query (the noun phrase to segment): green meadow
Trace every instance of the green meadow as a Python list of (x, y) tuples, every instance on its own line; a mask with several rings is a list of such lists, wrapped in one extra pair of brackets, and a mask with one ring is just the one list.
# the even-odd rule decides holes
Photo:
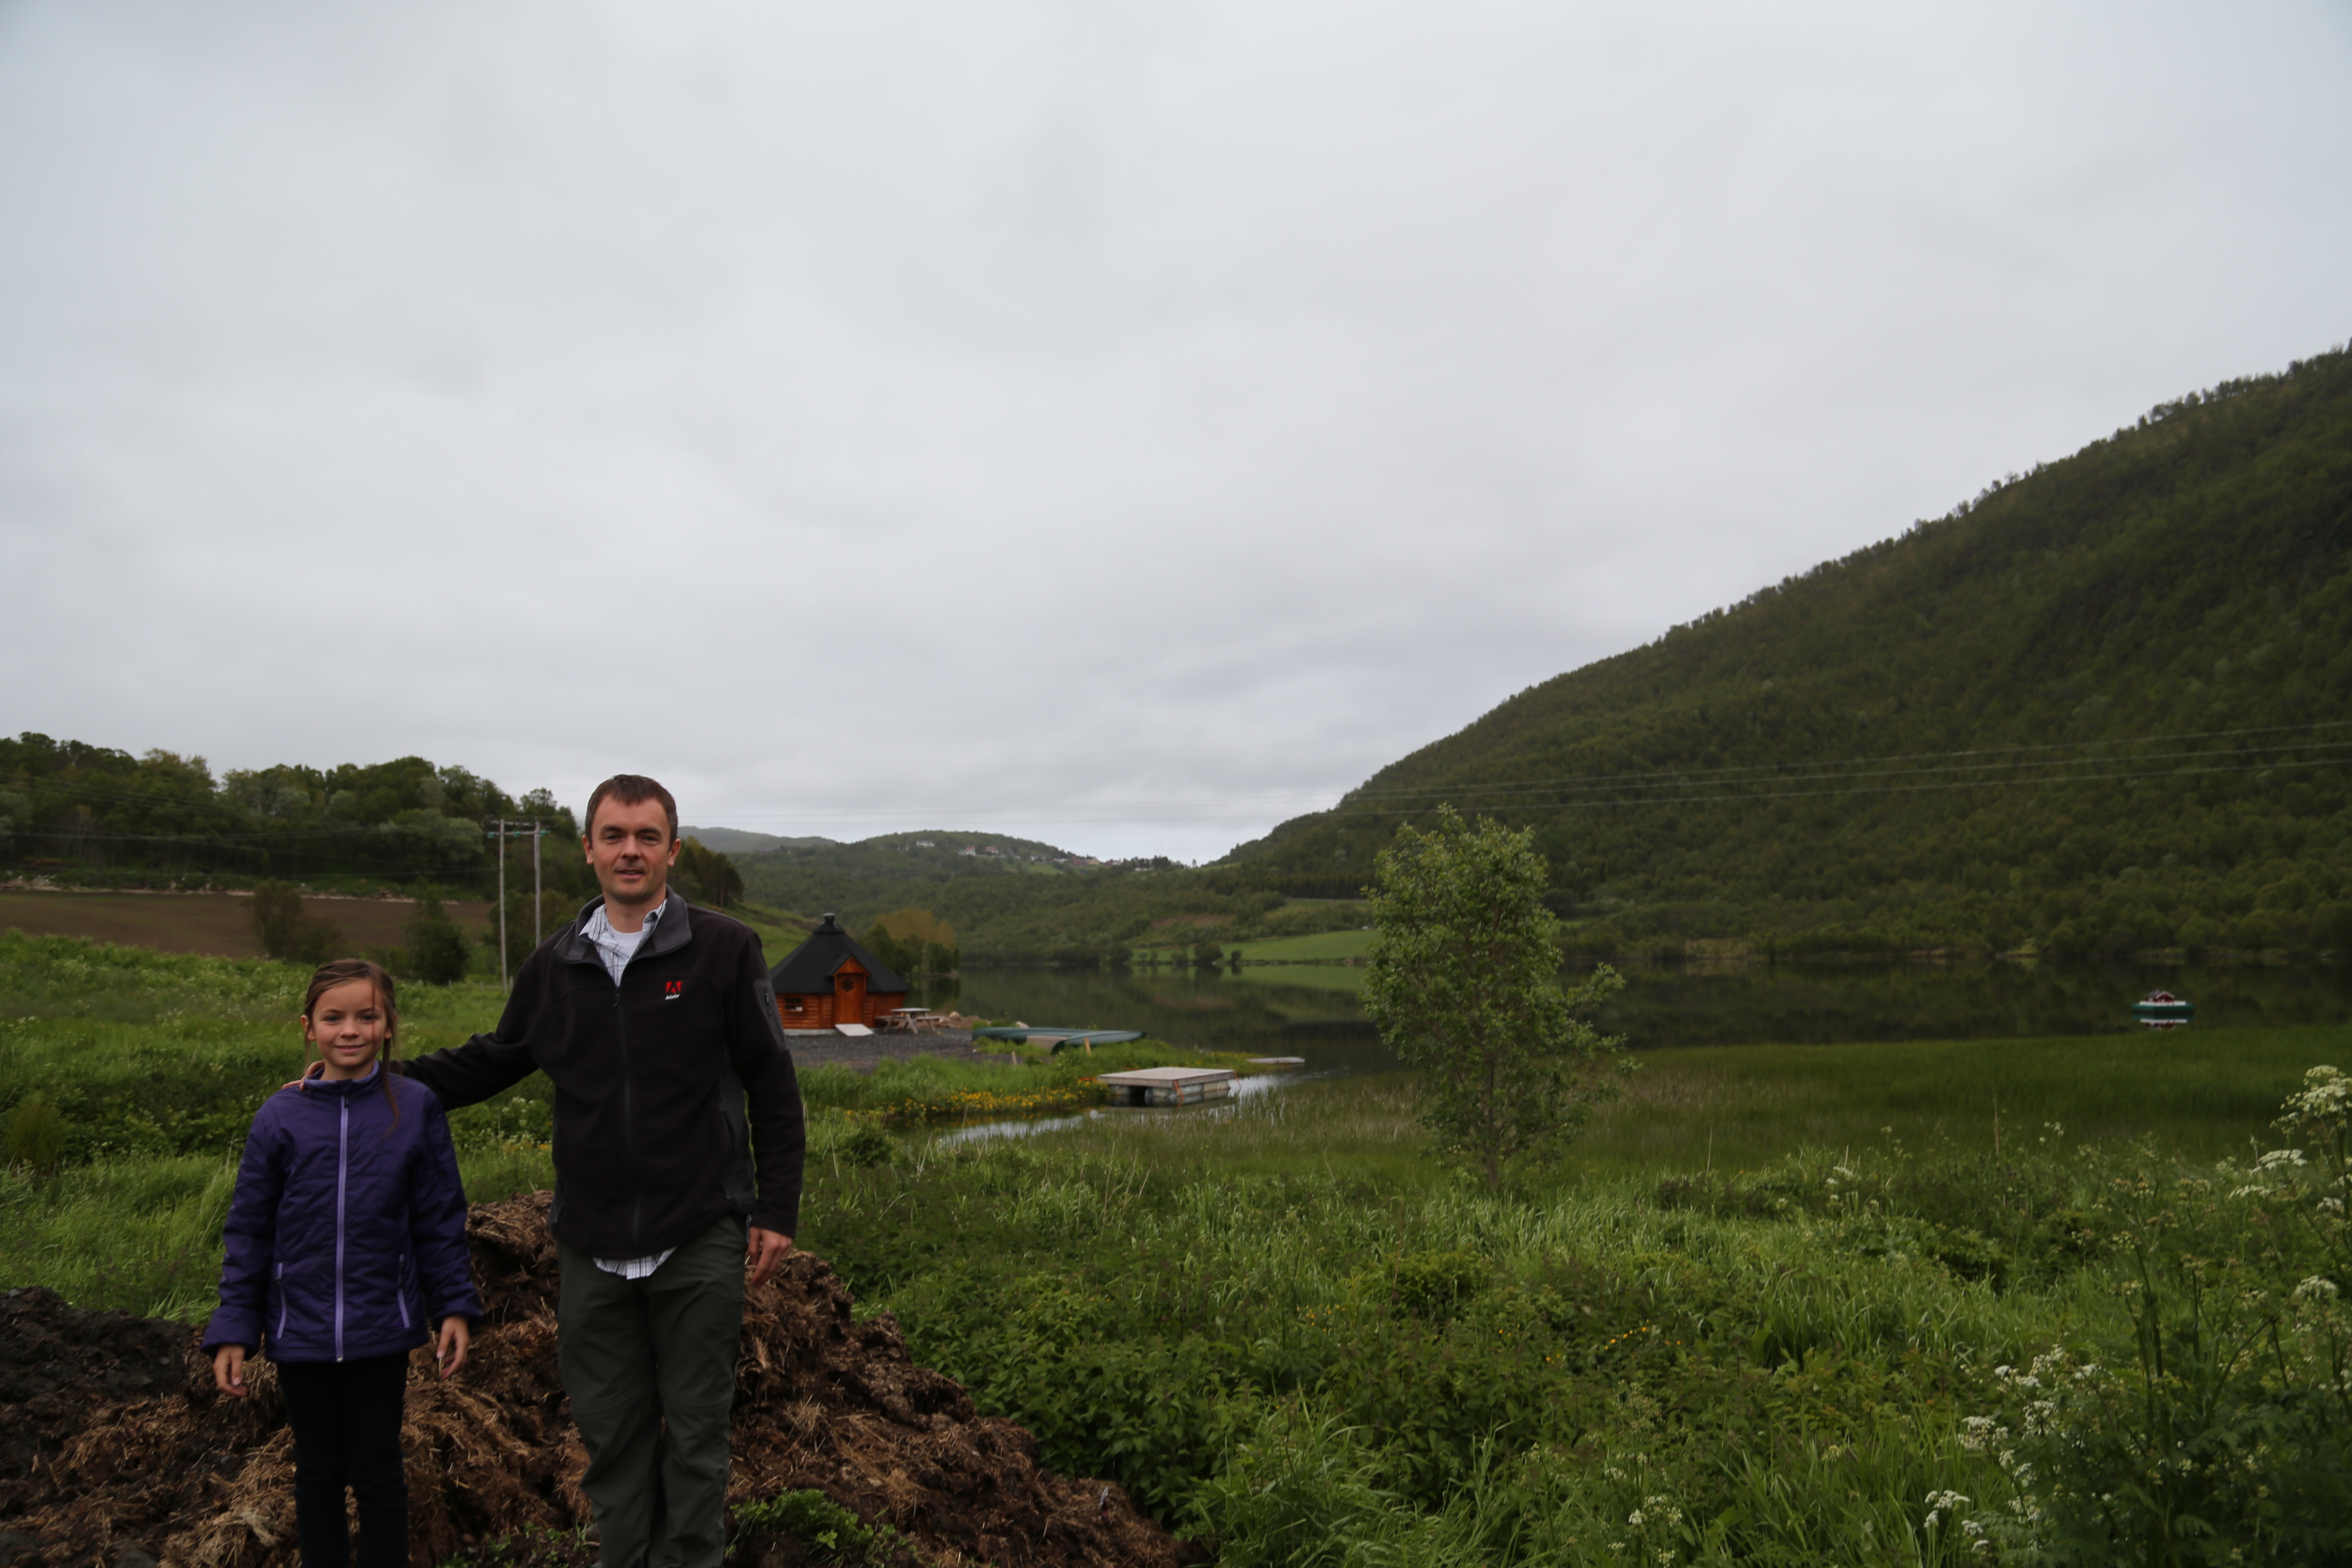
[[(2352, 1086), (2307, 1072), (2352, 1063), (2342, 1028), (1655, 1051), (1563, 1162), (1491, 1191), (1431, 1158), (1408, 1075), (1301, 1081), (1231, 1104), (1171, 1114), (1110, 1113), (1036, 1136), (955, 1142), (876, 1115), (889, 1086), (811, 1072), (812, 1162), (802, 1245), (831, 1259), (868, 1310), (896, 1312), (916, 1353), (1032, 1431), (1054, 1468), (1115, 1479), (1228, 1564), (2330, 1563), (2352, 1553), (2352, 1252), (2343, 1216)], [(81, 1303), (195, 1318), (205, 1310), (241, 1120), (296, 1062), (293, 970), (0, 934), (0, 1093), (13, 1163), (0, 1181), (0, 1283), (49, 1285)], [(469, 1194), (485, 1199), (548, 1181), (543, 1098), (531, 1086), (454, 1116)], [(404, 994), (405, 1048), (447, 1043), (495, 1016), (493, 988)], [(934, 1089), (1062, 1079), (1066, 1059), (911, 1067)]]
[(1261, 941), (1243, 941), (1227, 945), (1228, 953), (1238, 952), (1245, 962), (1291, 963), (1360, 959), (1370, 952), (1373, 932), (1367, 929), (1337, 931)]

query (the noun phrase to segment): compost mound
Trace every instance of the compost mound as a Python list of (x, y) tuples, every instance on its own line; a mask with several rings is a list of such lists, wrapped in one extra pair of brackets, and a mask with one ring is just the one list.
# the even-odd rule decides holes
[[(1139, 1513), (1119, 1487), (1041, 1470), (1034, 1438), (1013, 1422), (980, 1415), (961, 1384), (912, 1363), (896, 1322), (886, 1313), (857, 1322), (850, 1295), (823, 1259), (794, 1252), (772, 1283), (748, 1294), (734, 1413), (730, 1506), (812, 1488), (871, 1526), (888, 1526), (922, 1560), (941, 1565), (1180, 1565), (1200, 1555)], [(0, 1568), (98, 1563), (109, 1568), (251, 1568), (294, 1562), (291, 1438), (268, 1363), (250, 1361), (247, 1398), (220, 1397), (194, 1332), (174, 1322), (78, 1310), (44, 1289), (0, 1297), (0, 1392), (10, 1410), (0, 1448)], [(412, 1364), (404, 1426), (414, 1565), (428, 1568), (524, 1540), (541, 1562), (579, 1561), (591, 1510), (577, 1484), (587, 1462), (558, 1375), (555, 1312), (558, 1265), (542, 1194), (474, 1208), (467, 1228), (486, 1317), (460, 1377), (442, 1383), (422, 1352)], [(775, 1531), (738, 1534), (729, 1560), (746, 1568), (777, 1568), (812, 1559), (813, 1546)]]

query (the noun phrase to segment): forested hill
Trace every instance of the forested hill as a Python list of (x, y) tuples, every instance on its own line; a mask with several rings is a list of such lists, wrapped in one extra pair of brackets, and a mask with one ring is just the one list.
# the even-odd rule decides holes
[(1958, 945), (2056, 950), (2352, 947), (2352, 357), (2341, 351), (2169, 404), (2071, 457), (1998, 484), (1950, 515), (1769, 588), (1646, 646), (1530, 688), (1461, 731), (1381, 771), (1330, 812), (1296, 819), (1229, 858), (1230, 875), (1302, 894), (1360, 887), (1375, 850), (1440, 802), (1538, 829), (1576, 946), (1615, 952), (1714, 937), (1827, 951)]

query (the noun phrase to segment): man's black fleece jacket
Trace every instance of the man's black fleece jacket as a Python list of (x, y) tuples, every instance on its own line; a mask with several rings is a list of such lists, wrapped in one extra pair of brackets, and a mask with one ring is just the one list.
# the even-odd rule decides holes
[(599, 900), (524, 960), (496, 1031), (397, 1066), (454, 1109), (492, 1097), (540, 1068), (552, 1081), (556, 1189), (550, 1226), (560, 1242), (599, 1258), (637, 1258), (667, 1251), (729, 1213), (789, 1237), (797, 1235), (804, 1150), (803, 1108), (757, 935), (735, 920), (695, 908), (674, 891), (615, 986), (583, 930)]

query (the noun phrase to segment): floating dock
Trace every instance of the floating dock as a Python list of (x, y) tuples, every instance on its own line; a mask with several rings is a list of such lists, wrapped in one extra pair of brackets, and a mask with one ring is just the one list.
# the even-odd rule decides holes
[(1232, 1068), (1197, 1068), (1168, 1067), (1104, 1074), (1097, 1080), (1113, 1090), (1113, 1103), (1134, 1107), (1185, 1105), (1231, 1097), (1237, 1074)]
[(1066, 1047), (1090, 1048), (1094, 1045), (1129, 1042), (1144, 1037), (1139, 1031), (1093, 1029), (1019, 1025), (988, 1027), (973, 1030), (973, 1042), (989, 1039), (1050, 1045), (1056, 1054)]

